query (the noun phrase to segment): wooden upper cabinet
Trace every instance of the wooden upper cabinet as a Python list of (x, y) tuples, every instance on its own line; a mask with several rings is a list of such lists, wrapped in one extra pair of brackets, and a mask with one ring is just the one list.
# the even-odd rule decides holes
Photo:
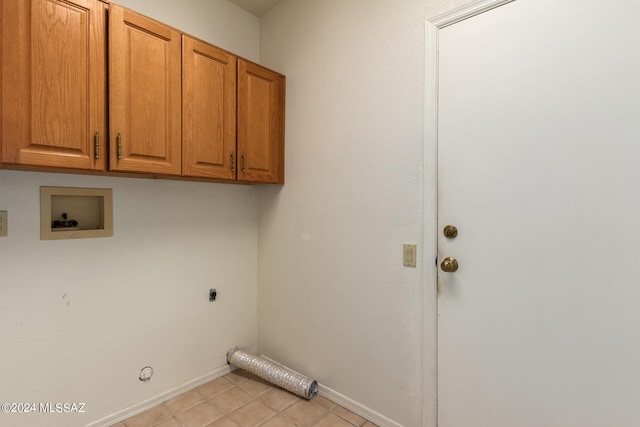
[(99, 170), (104, 170), (106, 165), (106, 32), (105, 5), (97, 0), (2, 0), (0, 4), (0, 45), (1, 117), (0, 162), (9, 164)]
[(240, 181), (284, 184), (284, 124), (285, 80), (284, 76), (248, 61), (239, 58), (238, 63), (238, 124), (237, 133), (238, 171), (237, 178)]
[(109, 7), (109, 100), (110, 142), (110, 170), (180, 175), (181, 171), (181, 34), (172, 28), (120, 6), (111, 3)]
[(284, 183), (284, 137), (285, 77), (281, 75), (121, 6), (96, 0), (0, 0), (0, 165), (32, 166), (38, 168), (64, 168), (98, 171), (138, 172), (148, 174), (258, 183)]
[(228, 52), (208, 44), (183, 35), (182, 118), (183, 134), (182, 132), (183, 156), (182, 172), (184, 176), (220, 179), (236, 179), (236, 57)]

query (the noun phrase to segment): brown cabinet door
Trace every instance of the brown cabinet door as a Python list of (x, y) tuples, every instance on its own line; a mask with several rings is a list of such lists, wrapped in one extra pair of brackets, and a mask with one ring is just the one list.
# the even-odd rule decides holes
[(182, 172), (184, 176), (226, 179), (236, 179), (236, 57), (228, 52), (208, 44), (183, 35), (182, 118), (183, 133), (182, 137), (183, 157)]
[(181, 36), (179, 32), (163, 24), (112, 3), (109, 7), (109, 80), (110, 170), (177, 175), (181, 174)]
[(284, 77), (279, 74), (247, 61), (238, 59), (238, 127), (237, 131), (238, 167), (238, 181), (275, 183), (284, 184), (284, 124), (285, 82)]
[(1, 90), (1, 120), (0, 159), (2, 163), (82, 169), (104, 170), (106, 163), (106, 72), (105, 5), (97, 0), (3, 0), (0, 4)]

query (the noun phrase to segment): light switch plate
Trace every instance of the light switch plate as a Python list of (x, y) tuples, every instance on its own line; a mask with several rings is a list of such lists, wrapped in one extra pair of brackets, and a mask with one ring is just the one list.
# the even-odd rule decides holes
[(6, 211), (0, 211), (0, 237), (6, 237), (8, 234), (8, 212)]
[(417, 245), (413, 244), (403, 244), (403, 265), (407, 267), (416, 267), (416, 259)]

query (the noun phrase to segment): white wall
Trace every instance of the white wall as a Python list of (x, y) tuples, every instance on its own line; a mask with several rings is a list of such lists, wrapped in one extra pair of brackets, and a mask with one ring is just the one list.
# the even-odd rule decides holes
[[(40, 173), (0, 170), (0, 209), (9, 211), (9, 236), (0, 238), (0, 402), (86, 402), (85, 415), (0, 414), (0, 425), (64, 427), (84, 426), (227, 367), (225, 352), (234, 345), (255, 348), (257, 336), (257, 197), (255, 187), (237, 185)], [(114, 237), (60, 241), (39, 240), (39, 187), (44, 185), (82, 187), (113, 188)], [(182, 1), (178, 8), (174, 1), (128, 0), (121, 3), (247, 57), (258, 59), (258, 21), (251, 15), (224, 2)], [(141, 368), (150, 364), (156, 372), (148, 384), (137, 380)], [(207, 291), (214, 286), (218, 291), (218, 302), (209, 303)], [(224, 28), (212, 28), (209, 23), (224, 22)]]
[[(423, 286), (435, 286), (423, 281), (422, 266), (407, 268), (402, 266), (402, 243), (417, 243), (420, 257), (423, 246), (423, 184), (425, 19), (466, 2), (454, 1), (285, 0), (261, 18), (261, 62), (287, 75), (286, 184), (283, 188), (260, 188), (259, 222), (258, 348), (262, 353), (318, 379), (324, 385), (375, 412), (405, 426), (420, 426), (423, 421), (423, 318), (432, 324), (434, 312), (423, 312)], [(433, 383), (424, 384), (424, 392), (433, 396)]]

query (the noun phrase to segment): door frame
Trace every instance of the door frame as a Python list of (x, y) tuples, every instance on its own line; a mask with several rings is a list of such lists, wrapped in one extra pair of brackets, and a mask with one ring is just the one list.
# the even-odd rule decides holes
[(423, 285), (423, 427), (436, 427), (438, 423), (437, 403), (438, 399), (437, 356), (437, 339), (438, 335), (437, 312), (437, 304), (438, 204), (437, 163), (438, 145), (438, 98), (439, 66), (438, 62), (439, 38), (439, 31), (444, 28), (516, 0), (477, 0), (468, 4), (425, 21), (425, 107), (424, 176), (424, 218), (423, 243), (424, 247), (422, 259), (424, 268)]

